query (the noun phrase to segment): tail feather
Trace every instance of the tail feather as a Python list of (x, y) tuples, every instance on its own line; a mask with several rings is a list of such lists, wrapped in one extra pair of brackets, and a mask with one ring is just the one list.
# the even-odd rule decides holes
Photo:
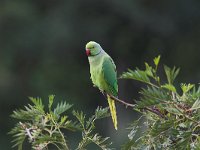
[(117, 130), (117, 116), (116, 112), (115, 101), (113, 100), (112, 99), (109, 95), (107, 95), (107, 99), (109, 104), (110, 110), (111, 115), (115, 129)]

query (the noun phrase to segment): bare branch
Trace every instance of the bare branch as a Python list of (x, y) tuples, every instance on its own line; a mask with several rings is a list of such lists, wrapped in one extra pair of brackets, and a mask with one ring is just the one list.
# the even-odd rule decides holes
[[(127, 107), (135, 108), (136, 105), (135, 104), (131, 104), (124, 101), (112, 95), (108, 94), (112, 99), (126, 106)], [(153, 108), (152, 108), (144, 107), (146, 108), (142, 108), (157, 115), (161, 118), (165, 118), (165, 117), (160, 111)]]
[(118, 98), (113, 96), (113, 95), (108, 94), (112, 99), (120, 103), (121, 103), (127, 107), (131, 107), (134, 108), (136, 106), (133, 104), (131, 104), (119, 99)]

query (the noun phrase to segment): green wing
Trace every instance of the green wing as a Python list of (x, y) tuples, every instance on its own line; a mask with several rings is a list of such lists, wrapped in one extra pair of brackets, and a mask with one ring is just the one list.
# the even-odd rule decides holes
[(117, 78), (116, 67), (113, 61), (110, 57), (105, 57), (102, 65), (103, 74), (104, 80), (105, 80), (107, 84), (107, 88), (104, 90), (108, 93), (114, 95), (112, 96), (117, 96), (118, 92)]

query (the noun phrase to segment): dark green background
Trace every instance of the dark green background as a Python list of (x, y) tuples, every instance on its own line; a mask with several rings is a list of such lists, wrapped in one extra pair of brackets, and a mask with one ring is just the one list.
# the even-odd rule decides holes
[[(74, 104), (74, 108), (81, 110), (90, 115), (98, 105), (107, 106), (107, 102), (97, 89), (93, 88), (90, 78), (88, 61), (85, 52), (85, 45), (88, 41), (93, 40), (99, 42), (102, 46), (112, 57), (116, 64), (119, 75), (128, 68), (143, 67), (143, 61), (150, 61), (160, 53), (162, 56), (161, 62), (170, 66), (174, 65), (182, 68), (178, 81), (183, 82), (199, 83), (200, 70), (199, 66), (200, 60), (200, 0), (194, 0), (187, 1), (177, 0), (174, 1), (154, 0), (70, 0), (1, 0), (0, 3), (0, 145), (3, 150), (11, 149), (11, 138), (7, 133), (14, 125), (15, 122), (9, 116), (15, 108), (20, 108), (29, 103), (28, 96), (41, 97), (46, 101), (49, 94), (55, 94), (57, 101), (64, 100)], [(135, 117), (135, 113), (123, 106), (118, 105), (119, 132), (114, 131), (111, 118), (98, 122), (98, 131), (105, 136), (111, 136), (116, 147), (122, 144), (127, 138), (127, 132), (125, 129), (128, 125)], [(130, 102), (138, 96), (138, 89), (141, 85), (137, 82), (133, 82), (128, 80), (119, 80), (119, 97)], [(73, 135), (72, 142), (72, 149), (76, 142), (76, 135)]]

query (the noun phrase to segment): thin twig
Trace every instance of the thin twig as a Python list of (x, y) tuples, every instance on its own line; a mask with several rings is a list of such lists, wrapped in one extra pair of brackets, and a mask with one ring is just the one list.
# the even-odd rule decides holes
[(27, 134), (31, 141), (35, 140), (34, 139), (32, 135), (31, 134), (30, 129), (26, 128), (25, 129)]
[(29, 130), (33, 130), (31, 128), (27, 128), (26, 125), (21, 122), (19, 122), (19, 123), (25, 131), (27, 136), (28, 136), (31, 141), (35, 140), (33, 139), (35, 138), (31, 135), (31, 131)]
[(152, 108), (153, 109), (146, 107), (144, 109), (153, 113), (157, 115), (161, 118), (165, 118), (165, 116), (163, 114), (156, 110)]
[[(112, 99), (120, 103), (121, 103), (127, 107), (135, 108), (136, 105), (135, 104), (131, 104), (124, 101), (112, 95), (108, 94)], [(165, 118), (165, 116), (163, 114), (156, 110), (152, 108), (144, 107), (146, 108), (142, 108), (153, 113), (157, 115), (161, 118)]]
[(51, 119), (54, 124), (56, 129), (57, 129), (60, 134), (62, 138), (63, 142), (61, 142), (64, 147), (65, 145), (66, 150), (70, 150), (69, 149), (66, 142), (65, 138), (62, 132), (61, 131), (59, 126), (53, 118), (51, 115)]
[(134, 108), (136, 106), (133, 104), (131, 104), (119, 99), (118, 98), (113, 96), (113, 95), (108, 94), (112, 99), (116, 101), (121, 103), (127, 107), (131, 107)]

